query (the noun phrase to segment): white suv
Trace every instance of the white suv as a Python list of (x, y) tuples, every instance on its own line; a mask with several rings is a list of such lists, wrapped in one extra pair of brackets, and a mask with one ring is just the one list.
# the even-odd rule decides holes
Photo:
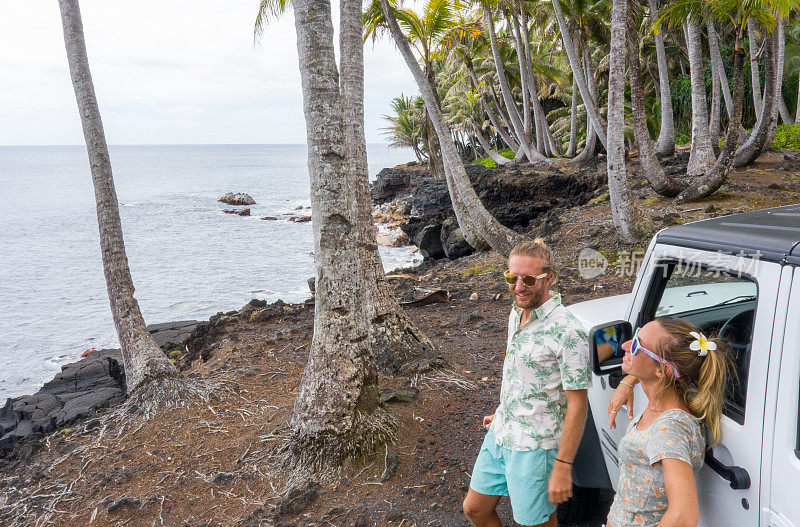
[[(721, 441), (706, 453), (706, 462), (696, 478), (700, 505), (700, 526), (751, 526), (800, 527), (800, 422), (798, 412), (800, 397), (800, 204), (711, 219), (659, 231), (647, 248), (632, 293), (575, 304), (569, 308), (591, 330), (589, 335), (595, 379), (589, 394), (591, 411), (574, 472), (575, 485), (585, 488), (611, 488), (619, 480), (617, 446), (629, 423), (624, 412), (618, 413), (616, 429), (608, 429), (608, 401), (622, 376), (619, 353), (601, 362), (595, 345), (594, 334), (613, 326), (620, 343), (629, 338), (632, 329), (660, 316), (687, 318), (708, 334), (727, 338), (738, 378), (732, 381), (725, 402)], [(635, 415), (644, 410), (646, 399), (638, 386), (635, 392)]]

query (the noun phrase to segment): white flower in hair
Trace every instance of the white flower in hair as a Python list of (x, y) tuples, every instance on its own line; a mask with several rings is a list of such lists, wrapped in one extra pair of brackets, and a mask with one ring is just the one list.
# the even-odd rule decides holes
[(707, 355), (708, 351), (715, 351), (717, 347), (716, 343), (708, 340), (702, 333), (694, 332), (689, 333), (696, 339), (690, 345), (690, 349), (697, 352), (698, 356), (703, 356)]

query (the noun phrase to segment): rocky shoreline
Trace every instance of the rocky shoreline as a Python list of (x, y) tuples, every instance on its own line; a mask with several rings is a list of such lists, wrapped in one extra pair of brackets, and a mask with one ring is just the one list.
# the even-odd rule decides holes
[[(58, 430), (62, 430), (82, 420), (95, 417), (102, 409), (114, 406), (123, 402), (127, 392), (122, 357), (119, 349), (92, 350), (78, 361), (64, 365), (59, 373), (34, 394), (8, 398), (0, 410), (0, 454), (12, 451), (17, 443), (24, 439), (40, 437)], [(148, 330), (167, 356), (174, 355), (174, 351), (184, 349), (190, 338), (198, 338), (207, 333), (211, 323), (192, 320), (149, 325)]]
[[(555, 227), (554, 221), (563, 210), (584, 204), (601, 195), (606, 187), (605, 167), (598, 163), (589, 163), (572, 170), (566, 168), (522, 166), (489, 169), (479, 165), (467, 165), (467, 174), (484, 206), (503, 224), (521, 233), (526, 233), (538, 227), (545, 235)], [(448, 258), (452, 260), (474, 253), (474, 249), (467, 243), (456, 222), (445, 180), (431, 175), (425, 167), (402, 165), (397, 167), (384, 169), (379, 173), (372, 189), (372, 201), (379, 211), (393, 210), (407, 218), (398, 225), (424, 257), (432, 259)]]

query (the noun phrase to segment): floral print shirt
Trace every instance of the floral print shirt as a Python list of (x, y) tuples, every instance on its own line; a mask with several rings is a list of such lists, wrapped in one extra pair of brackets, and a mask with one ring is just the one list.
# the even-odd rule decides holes
[(647, 429), (640, 431), (635, 427), (641, 416), (631, 423), (618, 448), (620, 473), (617, 492), (608, 517), (608, 525), (615, 527), (642, 526), (656, 526), (665, 514), (668, 504), (661, 461), (665, 459), (677, 459), (688, 463), (696, 474), (703, 465), (705, 444), (700, 421), (685, 411), (678, 409), (664, 411)]
[(522, 310), (515, 306), (509, 316), (508, 337), (499, 404), (491, 426), (491, 431), (498, 445), (510, 450), (521, 451), (559, 448), (567, 404), (565, 390), (586, 390), (591, 384), (588, 338), (582, 324), (562, 305), (560, 295), (554, 294), (551, 299), (532, 311), (529, 321), (520, 326)]

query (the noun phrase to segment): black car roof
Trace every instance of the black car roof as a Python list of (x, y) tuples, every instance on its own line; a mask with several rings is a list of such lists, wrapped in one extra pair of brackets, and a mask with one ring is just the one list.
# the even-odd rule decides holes
[(657, 241), (689, 248), (718, 251), (733, 254), (755, 255), (764, 260), (791, 263), (800, 266), (800, 204), (792, 205), (731, 215), (670, 227), (657, 234)]

